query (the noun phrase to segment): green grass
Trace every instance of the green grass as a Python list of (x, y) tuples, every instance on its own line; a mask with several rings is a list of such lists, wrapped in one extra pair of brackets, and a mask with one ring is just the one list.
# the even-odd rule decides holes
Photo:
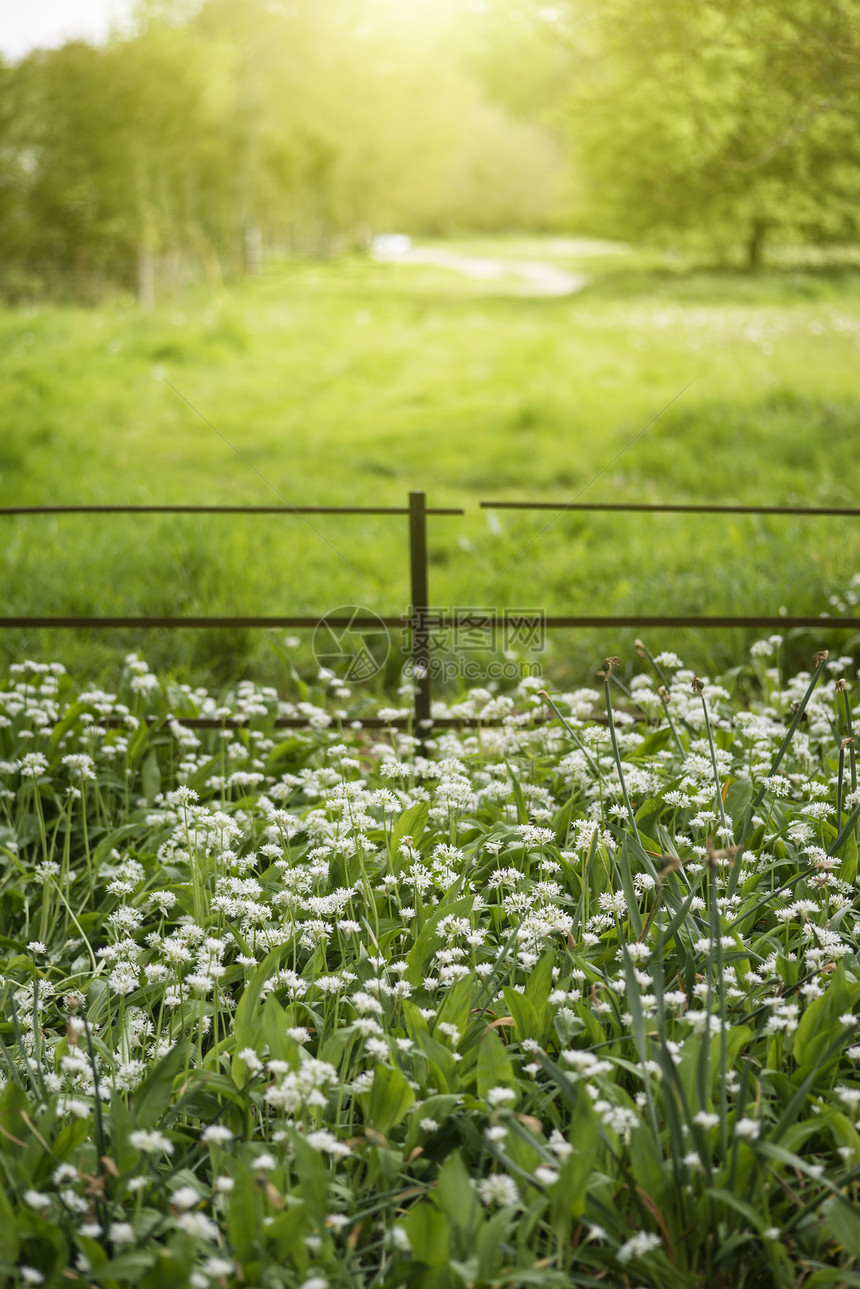
[[(653, 254), (579, 256), (563, 243), (530, 241), (451, 243), (455, 249), (504, 257), (549, 258), (592, 274), (591, 285), (573, 298), (528, 298), (430, 266), (376, 265), (360, 256), (327, 265), (281, 264), (213, 299), (196, 292), (146, 315), (122, 299), (96, 309), (46, 305), (0, 313), (0, 342), (8, 356), (0, 380), (6, 415), (0, 446), (0, 504), (122, 502), (404, 504), (409, 489), (424, 488), (431, 504), (464, 506), (465, 517), (434, 520), (431, 530), (431, 599), (439, 605), (528, 606), (558, 613), (819, 613), (852, 576), (860, 549), (851, 521), (481, 513), (479, 499), (745, 502), (767, 504), (851, 504), (858, 495), (860, 276), (851, 258), (812, 266), (795, 262), (752, 278), (731, 269), (668, 265)], [(396, 614), (409, 606), (404, 520), (82, 518), (44, 520), (3, 519), (3, 586), (7, 614), (315, 613), (349, 602)], [(146, 637), (147, 656), (186, 675), (225, 679), (247, 668), (268, 679), (282, 675), (270, 642), (258, 634), (184, 634)], [(6, 632), (3, 656), (60, 655), (97, 673), (136, 639)], [(560, 638), (547, 664), (559, 674), (580, 674), (588, 659), (629, 649), (629, 632), (615, 639)], [(681, 641), (667, 634), (654, 647), (683, 647), (695, 666), (727, 666), (738, 644), (727, 636)]]

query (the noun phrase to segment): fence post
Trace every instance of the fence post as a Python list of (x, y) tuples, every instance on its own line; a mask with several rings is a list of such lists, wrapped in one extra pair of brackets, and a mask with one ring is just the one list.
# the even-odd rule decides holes
[(414, 700), (415, 734), (421, 740), (426, 734), (431, 711), (430, 632), (427, 624), (428, 606), (428, 572), (427, 547), (426, 493), (421, 491), (409, 493), (410, 556), (412, 636), (412, 662), (416, 688)]

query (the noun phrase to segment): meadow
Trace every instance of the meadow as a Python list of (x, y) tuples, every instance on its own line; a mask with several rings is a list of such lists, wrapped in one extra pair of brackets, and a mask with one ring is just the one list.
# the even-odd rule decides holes
[[(826, 613), (857, 568), (858, 538), (846, 519), (634, 517), (480, 512), (478, 500), (695, 501), (851, 505), (858, 492), (860, 272), (850, 254), (816, 262), (798, 253), (759, 275), (643, 253), (611, 254), (558, 239), (489, 239), (445, 244), (468, 254), (547, 260), (590, 276), (585, 290), (567, 297), (525, 297), (511, 274), (489, 283), (428, 265), (378, 264), (365, 255), (324, 263), (275, 262), (259, 277), (213, 294), (191, 289), (147, 314), (123, 297), (89, 307), (44, 303), (0, 312), (4, 429), (0, 445), (0, 505), (53, 503), (404, 504), (409, 489), (426, 489), (430, 504), (464, 506), (466, 515), (431, 525), (431, 600), (438, 605), (525, 606), (566, 613)], [(311, 614), (354, 602), (390, 614), (409, 609), (403, 520), (312, 518), (104, 518), (3, 519), (3, 587), (7, 614)], [(281, 685), (287, 677), (280, 642), (260, 633), (148, 633), (146, 656), (185, 681), (223, 683), (244, 674)], [(103, 679), (137, 639), (127, 635), (21, 633), (3, 633), (3, 658), (58, 657)], [(633, 632), (617, 639), (557, 638), (545, 665), (566, 684), (607, 651), (629, 652)], [(699, 669), (725, 670), (748, 641), (726, 633), (658, 640), (656, 646), (680, 648)], [(812, 646), (806, 638), (786, 641), (798, 658)]]
[[(756, 696), (743, 706), (718, 679), (699, 679), (674, 652), (639, 649), (631, 707), (613, 684), (618, 660), (607, 659), (595, 685), (545, 696), (530, 677), (505, 697), (474, 689), (462, 705), (484, 728), (436, 734), (421, 748), (408, 731), (364, 731), (336, 689), (317, 688), (299, 707), (248, 681), (217, 695), (157, 676), (138, 654), (125, 657), (116, 691), (92, 687), (50, 662), (17, 663), (0, 687), (0, 1283), (170, 1289), (455, 1289), (526, 1286), (648, 1286), (652, 1289), (815, 1289), (860, 1286), (860, 923), (857, 916), (856, 670), (849, 657), (820, 652), (798, 673), (785, 670), (783, 640), (755, 641), (748, 659)], [(311, 725), (284, 737), (272, 719), (301, 712)], [(225, 727), (199, 734), (184, 721), (203, 714)]]

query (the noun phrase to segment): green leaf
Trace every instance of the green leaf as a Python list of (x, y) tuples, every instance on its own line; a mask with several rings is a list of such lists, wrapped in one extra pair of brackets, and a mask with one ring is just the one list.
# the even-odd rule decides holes
[(642, 921), (638, 906), (637, 896), (632, 880), (631, 849), (630, 838), (624, 833), (617, 866), (626, 903), (626, 914), (632, 934), (639, 940), (642, 930)]
[(631, 760), (638, 760), (653, 755), (670, 745), (672, 737), (671, 730), (667, 725), (658, 729), (643, 739), (642, 743), (631, 751), (625, 751), (625, 757)]
[(723, 1187), (711, 1186), (705, 1188), (704, 1193), (732, 1209), (742, 1216), (749, 1225), (761, 1235), (765, 1226), (763, 1220), (752, 1206), (731, 1191)]
[[(258, 1014), (261, 993), (264, 985), (277, 968), (286, 946), (277, 946), (267, 955), (262, 964), (252, 971), (237, 1007), (233, 1023), (233, 1032), (236, 1053), (248, 1047), (255, 1048), (262, 1043), (262, 1015)], [(234, 1055), (232, 1063), (232, 1077), (237, 1086), (242, 1086), (247, 1080), (247, 1067), (238, 1055)]]
[(454, 1150), (441, 1168), (436, 1186), (431, 1195), (439, 1208), (460, 1231), (469, 1234), (481, 1220), (481, 1206), (475, 1189), (463, 1161), (459, 1150)]
[(556, 953), (554, 949), (550, 949), (542, 955), (533, 971), (529, 974), (526, 985), (525, 994), (539, 1013), (547, 1003), (552, 990), (553, 980), (552, 974), (553, 968), (556, 964)]
[(641, 1123), (631, 1133), (629, 1142), (630, 1160), (630, 1173), (637, 1185), (656, 1202), (658, 1206), (662, 1206), (666, 1176), (662, 1165), (660, 1143), (648, 1125)]
[(389, 845), (390, 865), (391, 872), (398, 873), (403, 866), (404, 861), (402, 856), (398, 853), (398, 847), (405, 837), (409, 837), (417, 844), (420, 840), (426, 828), (429, 812), (429, 803), (421, 801), (415, 804), (408, 809), (400, 816), (391, 833)]
[(408, 968), (404, 978), (416, 987), (421, 985), (431, 957), (436, 947), (437, 939), (437, 924), (445, 916), (466, 917), (471, 913), (475, 896), (470, 895), (450, 900), (446, 896), (427, 918), (407, 957)]
[(91, 1124), (89, 1118), (81, 1119), (76, 1118), (73, 1122), (66, 1124), (59, 1132), (52, 1145), (52, 1151), (57, 1160), (62, 1161), (87, 1139), (91, 1130)]
[(254, 1256), (257, 1248), (257, 1236), (259, 1219), (255, 1181), (248, 1167), (240, 1160), (232, 1172), (234, 1185), (229, 1198), (229, 1207), (227, 1217), (227, 1233), (232, 1250), (240, 1261), (244, 1263)]
[(262, 1010), (262, 1020), (263, 1034), (268, 1045), (271, 1058), (286, 1060), (295, 1054), (296, 1049), (295, 1044), (286, 1033), (289, 1023), (284, 1009), (273, 992), (267, 998)]
[(94, 850), (92, 858), (95, 867), (121, 842), (135, 835), (139, 837), (141, 829), (139, 823), (132, 823), (123, 825), (107, 833), (103, 836)]
[(430, 1267), (443, 1267), (448, 1263), (450, 1242), (448, 1222), (442, 1212), (427, 1200), (413, 1206), (409, 1211), (403, 1223), (411, 1245), (414, 1258)]
[(520, 824), (528, 824), (528, 811), (523, 792), (520, 784), (509, 762), (506, 762), (509, 773), (513, 795), (516, 804), (517, 816), (517, 822)]
[(586, 1200), (596, 1166), (599, 1143), (599, 1123), (588, 1096), (580, 1091), (582, 1085), (576, 1085), (576, 1099), (571, 1128), (567, 1137), (575, 1149), (562, 1166), (559, 1182), (554, 1186), (551, 1202), (553, 1228), (563, 1233), (568, 1233), (571, 1221), (580, 1218), (585, 1209)]
[(135, 1169), (141, 1158), (139, 1150), (130, 1144), (129, 1137), (135, 1127), (135, 1123), (121, 1096), (114, 1096), (110, 1102), (110, 1109), (108, 1118), (110, 1129), (110, 1153), (120, 1173), (127, 1173)]
[(244, 1109), (247, 1104), (247, 1099), (226, 1074), (221, 1074), (205, 1068), (199, 1068), (192, 1072), (189, 1078), (189, 1088), (188, 1095), (204, 1093), (223, 1098), (240, 1109)]
[(512, 987), (504, 986), (503, 991), (505, 1001), (511, 1016), (515, 1023), (515, 1037), (519, 1042), (531, 1038), (540, 1041), (542, 1033), (542, 1028), (537, 1011), (528, 997)]
[(741, 779), (730, 783), (726, 795), (724, 806), (727, 815), (734, 819), (740, 819), (753, 798), (754, 792), (754, 787), (750, 779)]
[(90, 705), (77, 700), (69, 704), (62, 717), (52, 728), (49, 743), (50, 748), (57, 748), (67, 732), (75, 726), (82, 714), (90, 712)]
[(113, 1281), (126, 1281), (137, 1282), (154, 1264), (156, 1256), (155, 1249), (144, 1251), (135, 1251), (127, 1253), (104, 1263), (88, 1272), (88, 1277), (98, 1283)]
[(32, 1110), (27, 1095), (18, 1083), (9, 1081), (0, 1095), (0, 1151), (18, 1154), (20, 1149), (12, 1138), (25, 1140), (28, 1135), (22, 1114), (32, 1115)]
[[(753, 1031), (749, 1026), (737, 1024), (729, 1028), (727, 1034), (714, 1034), (710, 1041), (710, 1062), (713, 1080), (716, 1082), (740, 1063), (739, 1059), (742, 1051), (751, 1041), (753, 1037)], [(721, 1073), (721, 1063), (723, 1051), (725, 1053), (726, 1069), (725, 1073)]]
[[(804, 1070), (810, 1070), (818, 1065), (827, 1049), (834, 1044), (843, 1027), (839, 1020), (840, 1015), (851, 1012), (855, 1001), (860, 997), (860, 988), (854, 980), (849, 984), (845, 971), (844, 963), (840, 962), (825, 993), (811, 1002), (802, 1015), (794, 1040), (794, 1056), (797, 1063)], [(838, 1059), (838, 1051), (829, 1057), (830, 1063)]]
[(298, 1272), (302, 1274), (307, 1264), (307, 1252), (303, 1237), (307, 1231), (308, 1225), (307, 1211), (303, 1202), (291, 1206), (275, 1216), (273, 1220), (264, 1228), (265, 1241), (268, 1248), (280, 1259), (291, 1258), (296, 1265)]
[(388, 1134), (391, 1128), (402, 1121), (415, 1099), (415, 1093), (400, 1070), (381, 1064), (376, 1067), (367, 1103), (366, 1119), (369, 1125), (384, 1135)]
[(406, 1155), (425, 1138), (425, 1131), (420, 1125), (422, 1119), (430, 1119), (436, 1121), (441, 1127), (460, 1102), (461, 1098), (454, 1094), (435, 1094), (421, 1101), (420, 1114), (413, 1114), (410, 1120), (409, 1132), (404, 1147)]
[(132, 1094), (130, 1108), (139, 1128), (150, 1128), (159, 1123), (174, 1099), (174, 1081), (184, 1068), (186, 1056), (186, 1044), (183, 1039), (159, 1061), (145, 1080)]
[(305, 1203), (310, 1221), (322, 1230), (326, 1219), (330, 1175), (329, 1169), (321, 1154), (310, 1145), (300, 1134), (293, 1132), (291, 1136), (295, 1155), (295, 1165), (301, 1184), (301, 1196)]
[(854, 1125), (853, 1121), (845, 1114), (836, 1112), (832, 1114), (829, 1126), (834, 1137), (836, 1146), (846, 1153), (844, 1157), (851, 1167), (856, 1167), (860, 1162), (860, 1135)]
[(823, 1204), (826, 1223), (835, 1238), (845, 1251), (854, 1257), (860, 1257), (860, 1214), (855, 1205), (845, 1199), (833, 1197)]
[(151, 749), (144, 759), (140, 770), (143, 792), (150, 805), (161, 790), (161, 775), (157, 753), (155, 749)]
[(467, 976), (457, 982), (447, 993), (438, 1014), (436, 1025), (442, 1022), (455, 1025), (462, 1035), (467, 1027), (473, 992), (473, 981), (471, 976)]
[(84, 1254), (88, 1260), (91, 1268), (97, 1268), (102, 1266), (108, 1261), (108, 1256), (103, 1247), (98, 1242), (91, 1238), (77, 1233), (75, 1237), (76, 1245)]
[(516, 1210), (512, 1208), (503, 1208), (484, 1223), (478, 1231), (474, 1246), (478, 1261), (479, 1277), (487, 1283), (496, 1276), (500, 1269), (506, 1252), (505, 1245), (506, 1240), (516, 1219)]
[(452, 1050), (437, 1040), (425, 1030), (417, 1029), (413, 1032), (415, 1040), (428, 1061), (428, 1068), (426, 1086), (438, 1088), (442, 1094), (451, 1094), (460, 1087), (459, 1066), (454, 1060)]
[(152, 1267), (142, 1281), (135, 1281), (135, 1285), (140, 1285), (140, 1289), (187, 1289), (191, 1275), (194, 1259), (194, 1246), (190, 1236), (177, 1233), (172, 1236), (168, 1247), (157, 1247)]
[(7, 1262), (12, 1263), (16, 1262), (19, 1254), (20, 1241), (16, 1227), (12, 1208), (7, 1198), (4, 1190), (0, 1187), (0, 1258)]
[(853, 833), (843, 847), (842, 861), (839, 875), (842, 881), (853, 885), (856, 881), (858, 868), (858, 846)]
[(495, 1030), (489, 1029), (484, 1033), (479, 1046), (477, 1076), (479, 1096), (485, 1097), (491, 1088), (502, 1086), (516, 1088), (516, 1082), (513, 1065), (505, 1047)]

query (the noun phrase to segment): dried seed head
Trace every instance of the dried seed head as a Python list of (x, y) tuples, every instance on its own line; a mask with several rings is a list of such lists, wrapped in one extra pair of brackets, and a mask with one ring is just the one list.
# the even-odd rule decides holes
[(853, 746), (854, 742), (853, 737), (849, 737), (842, 739), (840, 745), (840, 750), (844, 750), (846, 747)]
[(643, 657), (647, 656), (647, 651), (646, 647), (641, 639), (637, 638), (634, 642), (634, 647), (639, 657)]
[(613, 667), (620, 665), (621, 661), (620, 657), (615, 656), (611, 656), (604, 659), (602, 671), (598, 672), (598, 676), (604, 680), (608, 679)]
[(694, 677), (692, 683), (692, 692), (701, 694), (704, 690), (704, 682), (697, 677)]
[(835, 690), (839, 692), (845, 692), (847, 689), (847, 682), (843, 677), (835, 681)]
[(825, 649), (816, 653), (813, 660), (816, 667), (820, 666), (824, 662), (826, 661), (829, 656), (829, 651)]
[(666, 687), (661, 685), (658, 689), (657, 693), (664, 703), (668, 704), (672, 701), (672, 697), (669, 691)]
[(708, 838), (706, 842), (709, 861), (713, 867), (721, 860), (728, 860), (731, 866), (734, 867), (738, 853), (743, 849), (741, 846), (727, 846), (720, 849), (715, 848), (712, 838)]

